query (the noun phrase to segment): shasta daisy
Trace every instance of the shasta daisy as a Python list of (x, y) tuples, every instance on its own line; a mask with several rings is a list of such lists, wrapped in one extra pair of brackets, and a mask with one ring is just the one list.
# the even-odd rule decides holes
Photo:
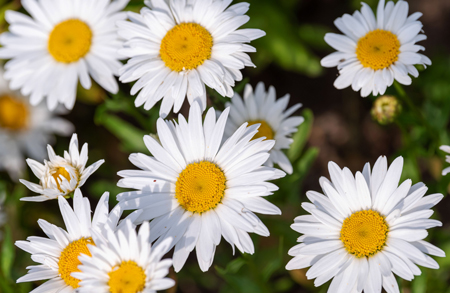
[(249, 4), (244, 2), (238, 3), (228, 7), (232, 0), (195, 0), (191, 1), (181, 0), (166, 1), (162, 0), (148, 0), (144, 1), (148, 7), (142, 8), (140, 14), (129, 12), (128, 16), (131, 22), (122, 21), (118, 22), (119, 30), (119, 35), (125, 39), (124, 48), (118, 52), (131, 58), (121, 70), (120, 81), (125, 82), (137, 81), (131, 89), (131, 94), (135, 95), (139, 91), (135, 101), (136, 108), (142, 106), (147, 110), (153, 107), (159, 100), (163, 99), (160, 110), (160, 114), (163, 118), (173, 109), (175, 113), (179, 111), (186, 96), (190, 104), (197, 100), (201, 106), (202, 112), (206, 107), (206, 92), (205, 85), (214, 89), (223, 96), (232, 97), (233, 93), (232, 86), (242, 79), (241, 69), (247, 66), (254, 66), (247, 53), (257, 51), (246, 43), (266, 35), (263, 31), (256, 29), (237, 29), (248, 21), (249, 17), (245, 14), (249, 8)]
[(118, 37), (115, 22), (126, 18), (126, 14), (119, 11), (124, 8), (129, 0), (79, 0), (75, 1), (45, 0), (21, 0), (22, 6), (32, 17), (15, 11), (7, 11), (5, 17), (9, 24), (9, 32), (3, 33), (0, 37), (0, 58), (12, 59), (5, 64), (5, 78), (11, 81), (10, 85), (13, 90), (21, 89), (22, 94), (26, 96), (30, 95), (30, 104), (37, 105), (46, 97), (48, 109), (54, 110), (60, 102), (68, 109), (72, 109), (75, 103), (78, 80), (85, 89), (89, 89), (91, 85), (91, 77), (106, 90), (115, 94), (118, 90), (118, 86), (115, 78), (121, 65), (117, 51), (123, 45)]
[(117, 186), (138, 190), (118, 194), (117, 199), (124, 210), (135, 209), (142, 212), (135, 223), (151, 220), (151, 242), (157, 239), (156, 244), (171, 236), (173, 240), (169, 248), (175, 247), (173, 258), (175, 271), (179, 271), (183, 266), (190, 252), (196, 248), (198, 263), (203, 271), (208, 270), (213, 261), (216, 246), (220, 243), (222, 236), (232, 247), (236, 246), (241, 252), (254, 253), (253, 242), (247, 233), (251, 232), (264, 236), (270, 235), (268, 229), (254, 213), (271, 214), (281, 214), (280, 210), (264, 198), (279, 188), (275, 185), (266, 181), (284, 177), (284, 172), (273, 168), (262, 166), (269, 156), (269, 151), (275, 144), (274, 140), (252, 139), (257, 132), (258, 125), (247, 126), (246, 122), (225, 142), (221, 143), (229, 111), (228, 107), (216, 121), (215, 111), (212, 107), (207, 113), (203, 124), (201, 109), (199, 103), (194, 103), (189, 110), (189, 122), (180, 114), (177, 123), (166, 121), (160, 118), (156, 124), (160, 143), (148, 135), (144, 137), (144, 141), (152, 156), (139, 153), (130, 155), (130, 161), (141, 170), (125, 170), (118, 173), (122, 177)]
[(423, 240), (428, 236), (427, 229), (443, 225), (439, 220), (429, 219), (434, 212), (430, 209), (443, 198), (443, 194), (433, 194), (426, 196), (427, 188), (423, 183), (412, 184), (409, 179), (398, 185), (403, 167), (403, 157), (398, 157), (388, 169), (386, 157), (379, 157), (372, 171), (368, 162), (362, 171), (354, 176), (348, 168), (341, 169), (333, 162), (328, 163), (331, 181), (323, 177), (319, 180), (324, 194), (308, 190), (307, 196), (311, 203), (306, 202), (301, 205), (309, 214), (297, 217), (291, 227), (296, 231), (303, 234), (298, 240), (301, 243), (293, 247), (288, 253), (294, 257), (285, 267), (290, 270), (311, 267), (306, 274), (308, 279), (315, 278), (314, 285), (319, 286), (332, 279), (328, 292), (381, 292), (383, 287), (387, 293), (400, 293), (394, 274), (409, 281), (416, 275), (420, 275), (421, 271), (417, 265), (435, 269), (439, 268), (438, 263), (428, 255), (444, 257), (445, 253), (441, 249)]
[(385, 6), (385, 0), (379, 0), (376, 17), (368, 5), (363, 2), (361, 11), (355, 11), (353, 15), (344, 14), (341, 18), (335, 19), (335, 25), (344, 35), (332, 33), (325, 34), (325, 41), (337, 51), (320, 60), (323, 67), (338, 67), (339, 75), (334, 84), (336, 88), (341, 89), (351, 86), (354, 91), (361, 91), (361, 96), (366, 98), (371, 92), (374, 96), (385, 93), (387, 87), (392, 85), (395, 78), (400, 84), (409, 85), (412, 81), (410, 75), (418, 78), (419, 72), (414, 65), (431, 65), (430, 59), (418, 51), (425, 51), (425, 47), (415, 44), (426, 39), (426, 35), (422, 34), (422, 23), (418, 20), (422, 14), (418, 12), (408, 16), (408, 3), (401, 0), (396, 3), (389, 1)]

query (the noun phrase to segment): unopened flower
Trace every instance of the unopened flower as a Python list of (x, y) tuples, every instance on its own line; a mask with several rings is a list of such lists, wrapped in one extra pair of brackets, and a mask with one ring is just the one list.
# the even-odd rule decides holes
[(78, 139), (77, 134), (73, 134), (69, 147), (69, 151), (64, 151), (64, 157), (56, 155), (53, 149), (50, 145), (47, 146), (49, 161), (45, 160), (43, 164), (31, 159), (27, 159), (27, 163), (33, 172), (39, 179), (41, 183), (37, 184), (21, 179), (20, 181), (32, 191), (41, 194), (38, 196), (20, 198), (24, 201), (42, 201), (59, 198), (57, 196), (64, 196), (68, 195), (85, 183), (89, 176), (93, 174), (105, 161), (101, 159), (88, 167), (86, 165), (88, 158), (88, 148), (87, 143), (84, 144), (80, 153), (78, 146)]

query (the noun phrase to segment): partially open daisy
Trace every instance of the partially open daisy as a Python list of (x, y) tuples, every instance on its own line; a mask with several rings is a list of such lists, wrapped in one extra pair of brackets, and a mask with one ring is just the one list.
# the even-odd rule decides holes
[[(442, 145), (441, 147), (440, 145), (440, 149), (445, 152), (449, 154), (450, 154), (450, 146), (446, 145)], [(442, 170), (442, 174), (443, 176), (447, 175), (450, 171), (450, 167), (448, 167)], [(446, 162), (449, 163), (450, 163), (450, 156), (448, 155), (446, 155)]]
[(0, 170), (6, 170), (12, 179), (17, 180), (22, 176), (26, 167), (24, 154), (36, 160), (43, 160), (46, 153), (45, 146), (54, 140), (53, 134), (67, 136), (73, 133), (74, 127), (70, 122), (54, 115), (44, 106), (32, 107), (26, 98), (22, 96), (19, 92), (10, 90), (8, 84), (3, 78), (4, 71), (0, 67)]
[(250, 20), (245, 14), (249, 7), (248, 3), (243, 2), (227, 7), (231, 0), (195, 0), (191, 1), (177, 0), (170, 1), (154, 0), (146, 0), (145, 4), (151, 8), (144, 7), (139, 14), (129, 12), (129, 18), (132, 22), (118, 21), (119, 35), (125, 39), (124, 48), (118, 52), (131, 58), (125, 66), (120, 70), (120, 79), (123, 83), (138, 80), (131, 89), (132, 96), (140, 91), (135, 101), (136, 107), (144, 106), (147, 110), (153, 107), (157, 102), (163, 98), (159, 114), (164, 118), (171, 110), (178, 112), (182, 105), (186, 95), (191, 105), (196, 98), (204, 111), (206, 107), (206, 95), (205, 84), (214, 89), (223, 96), (232, 97), (233, 93), (232, 86), (243, 77), (240, 70), (247, 66), (254, 66), (247, 53), (257, 51), (246, 43), (266, 35), (263, 31), (256, 29), (237, 29)]
[(227, 106), (230, 106), (230, 119), (227, 120), (227, 124), (225, 130), (225, 137), (228, 138), (246, 121), (250, 125), (260, 123), (258, 132), (253, 138), (265, 137), (267, 139), (274, 139), (276, 142), (273, 148), (270, 152), (270, 156), (265, 165), (272, 167), (274, 164), (278, 164), (283, 170), (289, 174), (293, 171), (292, 166), (287, 156), (283, 153), (282, 149), (288, 149), (293, 140), (289, 136), (297, 131), (297, 127), (305, 120), (300, 116), (288, 117), (301, 107), (301, 104), (297, 104), (287, 109), (290, 97), (289, 93), (276, 101), (276, 95), (275, 88), (271, 86), (266, 93), (264, 83), (258, 83), (254, 93), (251, 85), (247, 84), (245, 88), (243, 101), (240, 95), (236, 93)]
[(341, 169), (333, 162), (328, 163), (331, 181), (323, 177), (319, 180), (324, 194), (313, 191), (306, 192), (311, 203), (303, 203), (302, 207), (311, 214), (297, 217), (291, 227), (296, 231), (304, 234), (297, 240), (301, 243), (293, 247), (288, 253), (294, 257), (286, 266), (288, 270), (305, 268), (311, 266), (306, 275), (310, 279), (315, 278), (315, 285), (319, 286), (334, 278), (327, 292), (381, 292), (383, 287), (388, 293), (399, 292), (394, 273), (404, 279), (411, 280), (422, 273), (417, 265), (435, 269), (439, 268), (437, 262), (427, 254), (444, 257), (445, 253), (440, 249), (423, 240), (428, 234), (427, 229), (443, 225), (440, 221), (429, 219), (433, 212), (431, 208), (443, 198), (442, 194), (425, 195), (427, 188), (422, 182), (411, 186), (411, 180), (406, 180), (398, 186), (403, 166), (403, 157), (398, 157), (387, 169), (387, 161), (385, 157), (379, 157), (371, 173), (369, 162), (364, 167), (363, 172), (357, 172), (355, 178), (348, 168)]
[(96, 245), (88, 245), (90, 255), (85, 254), (78, 258), (82, 264), (78, 266), (80, 272), (75, 272), (71, 275), (80, 280), (80, 288), (76, 291), (82, 293), (84, 292), (89, 293), (93, 292), (102, 293), (134, 293), (145, 292), (152, 293), (158, 290), (164, 290), (174, 286), (175, 282), (171, 279), (166, 277), (172, 264), (172, 259), (161, 260), (164, 255), (167, 251), (172, 240), (170, 238), (156, 246), (151, 247), (150, 242), (150, 231), (148, 222), (144, 222), (140, 228), (138, 236), (131, 222), (132, 221), (126, 220), (124, 225), (114, 233), (112, 230), (108, 230), (105, 237), (101, 234), (93, 232), (93, 239)]
[(49, 145), (47, 146), (49, 161), (45, 160), (43, 164), (31, 159), (27, 159), (27, 163), (33, 172), (39, 179), (41, 183), (37, 184), (22, 179), (19, 181), (32, 191), (41, 194), (38, 196), (20, 198), (24, 201), (42, 201), (59, 198), (58, 196), (67, 196), (77, 188), (81, 187), (92, 174), (104, 163), (103, 159), (98, 161), (86, 168), (86, 164), (88, 159), (88, 147), (87, 143), (84, 144), (80, 153), (78, 147), (78, 139), (76, 134), (73, 134), (69, 147), (69, 152), (64, 151), (64, 158), (55, 154), (53, 148)]
[(15, 245), (31, 254), (31, 258), (41, 265), (30, 266), (26, 268), (30, 270), (26, 275), (18, 279), (17, 282), (25, 282), (50, 279), (49, 280), (31, 292), (72, 292), (79, 287), (79, 279), (72, 277), (71, 273), (79, 271), (78, 267), (81, 263), (78, 258), (82, 254), (90, 255), (88, 244), (95, 245), (91, 232), (92, 230), (102, 233), (109, 229), (115, 230), (119, 219), (121, 215), (120, 207), (116, 207), (109, 213), (108, 203), (109, 193), (104, 193), (96, 207), (93, 217), (91, 222), (91, 207), (88, 199), (83, 196), (78, 188), (74, 193), (73, 206), (73, 210), (63, 196), (58, 197), (58, 201), (61, 212), (67, 231), (44, 220), (39, 219), (38, 224), (49, 238), (33, 236), (27, 238), (28, 241), (17, 241)]
[(118, 38), (115, 21), (126, 18), (126, 14), (119, 11), (125, 7), (129, 0), (100, 1), (86, 0), (70, 1), (48, 0), (21, 0), (23, 7), (30, 13), (31, 17), (15, 11), (7, 11), (5, 17), (10, 24), (9, 31), (1, 35), (0, 42), (3, 46), (0, 50), (0, 58), (13, 59), (5, 64), (6, 71), (5, 78), (11, 81), (11, 89), (21, 89), (22, 94), (30, 97), (30, 103), (37, 106), (46, 96), (48, 108), (53, 111), (60, 102), (68, 109), (72, 109), (75, 102), (78, 79), (84, 88), (88, 89), (92, 86), (90, 76), (105, 89), (113, 93), (117, 93), (118, 87), (114, 75), (118, 75), (118, 71), (121, 65), (117, 51), (122, 45)]
[(363, 2), (361, 12), (356, 10), (352, 16), (345, 13), (343, 17), (335, 19), (335, 25), (344, 35), (329, 33), (325, 35), (325, 41), (337, 51), (320, 60), (323, 67), (337, 67), (339, 71), (339, 76), (334, 83), (335, 88), (342, 89), (351, 85), (354, 91), (361, 91), (361, 96), (365, 97), (372, 93), (373, 95), (384, 94), (387, 87), (391, 85), (395, 78), (400, 84), (408, 85), (412, 82), (410, 75), (418, 77), (418, 71), (414, 65), (431, 65), (430, 59), (418, 52), (426, 48), (415, 43), (426, 39), (425, 35), (420, 33), (422, 29), (422, 23), (417, 19), (423, 14), (416, 12), (408, 17), (408, 3), (400, 0), (395, 4), (390, 0), (386, 5), (384, 0), (379, 0), (376, 18), (369, 5)]
[(234, 244), (241, 252), (254, 253), (253, 242), (247, 233), (252, 232), (264, 236), (270, 235), (268, 229), (253, 212), (268, 214), (282, 214), (278, 208), (263, 198), (279, 188), (273, 184), (265, 181), (283, 177), (285, 172), (268, 167), (262, 166), (269, 156), (269, 151), (275, 144), (274, 140), (252, 139), (257, 132), (258, 125), (247, 127), (245, 122), (225, 143), (221, 143), (229, 109), (225, 109), (216, 122), (215, 111), (212, 107), (207, 113), (203, 124), (200, 105), (196, 102), (190, 107), (189, 122), (180, 114), (178, 124), (158, 119), (157, 130), (161, 144), (148, 135), (143, 139), (153, 157), (142, 154), (131, 154), (130, 161), (142, 170), (127, 170), (117, 173), (124, 178), (119, 181), (118, 186), (140, 190), (122, 193), (116, 196), (122, 209), (137, 209), (142, 211), (135, 224), (151, 219), (151, 241), (158, 239), (156, 244), (169, 237), (173, 238), (170, 248), (176, 245), (173, 257), (175, 271), (180, 271), (190, 253), (196, 247), (198, 263), (203, 271), (208, 270), (212, 263), (216, 247), (220, 242), (222, 236), (230, 243), (234, 250)]

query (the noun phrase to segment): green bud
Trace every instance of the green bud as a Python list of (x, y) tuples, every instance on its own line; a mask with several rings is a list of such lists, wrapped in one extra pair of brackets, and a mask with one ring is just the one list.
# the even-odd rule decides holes
[(400, 113), (402, 109), (400, 102), (398, 101), (396, 97), (392, 96), (385, 95), (385, 96), (378, 97), (375, 101), (371, 110), (372, 118), (382, 125), (386, 125), (392, 123), (395, 119)]

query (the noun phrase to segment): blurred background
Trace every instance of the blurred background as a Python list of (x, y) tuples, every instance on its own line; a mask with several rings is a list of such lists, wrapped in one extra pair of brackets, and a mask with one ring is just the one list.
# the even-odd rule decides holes
[[(397, 98), (402, 110), (395, 118), (379, 123), (371, 113), (375, 97), (360, 98), (360, 94), (349, 89), (337, 90), (332, 86), (338, 72), (336, 68), (327, 69), (320, 66), (320, 59), (334, 50), (322, 40), (326, 32), (339, 32), (332, 23), (336, 18), (361, 8), (360, 0), (246, 0), (252, 4), (248, 13), (251, 18), (246, 27), (263, 29), (268, 35), (251, 43), (258, 51), (250, 55), (257, 68), (248, 68), (243, 71), (245, 79), (234, 88), (241, 94), (246, 82), (254, 86), (261, 81), (276, 88), (278, 98), (287, 93), (291, 94), (291, 104), (302, 103), (303, 107), (295, 114), (304, 116), (306, 120), (299, 128), (288, 154), (294, 167), (293, 174), (275, 182), (281, 189), (268, 198), (284, 212), (281, 216), (259, 216), (272, 233), (268, 238), (252, 235), (255, 246), (255, 255), (249, 255), (238, 252), (233, 256), (230, 246), (224, 241), (218, 246), (213, 265), (207, 273), (202, 273), (198, 266), (195, 253), (191, 254), (185, 267), (176, 275), (172, 270), (170, 275), (178, 284), (167, 292), (199, 293), (204, 292), (268, 292), (326, 292), (328, 284), (316, 289), (312, 281), (306, 279), (305, 270), (286, 271), (284, 267), (291, 258), (286, 252), (294, 245), (299, 234), (289, 228), (295, 217), (305, 213), (300, 206), (302, 201), (307, 201), (305, 194), (307, 190), (321, 191), (318, 182), (320, 176), (328, 176), (327, 163), (332, 160), (342, 167), (347, 166), (354, 172), (361, 170), (366, 162), (373, 164), (380, 155), (387, 155), (389, 162), (401, 155), (406, 160), (401, 181), (410, 177), (414, 184), (422, 180), (429, 188), (428, 193), (443, 193), (446, 197), (437, 205), (433, 218), (443, 221), (443, 227), (429, 230), (428, 240), (450, 254), (450, 201), (448, 197), (450, 176), (442, 177), (441, 172), (447, 165), (444, 152), (438, 149), (440, 145), (450, 144), (448, 128), (450, 111), (450, 0), (410, 0), (410, 14), (419, 11), (423, 13), (421, 19), (428, 39), (419, 44), (426, 48), (425, 53), (434, 63), (428, 69), (419, 68), (420, 76), (409, 87), (390, 87), (386, 93)], [(81, 144), (85, 142), (89, 144), (89, 164), (103, 158), (107, 161), (82, 187), (83, 194), (89, 197), (93, 208), (104, 191), (110, 191), (110, 209), (116, 204), (115, 195), (125, 190), (115, 186), (119, 178), (116, 173), (121, 170), (135, 168), (127, 159), (131, 152), (149, 153), (142, 142), (143, 135), (155, 132), (155, 122), (158, 117), (159, 105), (149, 112), (134, 107), (134, 97), (129, 96), (130, 86), (121, 84), (121, 93), (111, 96), (97, 86), (88, 91), (80, 88), (74, 109), (64, 117), (74, 124)], [(0, 193), (6, 194), (5, 209), (8, 221), (2, 228), (3, 239), (0, 243), (0, 292), (27, 292), (42, 283), (15, 284), (15, 280), (26, 273), (26, 266), (33, 264), (29, 254), (14, 247), (13, 242), (32, 235), (44, 236), (36, 221), (41, 218), (64, 228), (56, 200), (39, 203), (18, 201), (20, 197), (34, 195), (21, 184), (11, 180), (7, 173), (0, 171)], [(450, 258), (436, 258), (440, 266), (440, 270), (422, 269), (422, 275), (409, 282), (398, 279), (403, 293), (450, 292)], [(23, 11), (19, 1), (0, 1), (0, 29), (5, 32), (4, 11), (8, 9)], [(60, 156), (68, 146), (70, 137), (57, 137), (54, 149)], [(226, 99), (210, 91), (211, 104), (222, 109)], [(138, 11), (143, 5), (142, 1), (131, 0), (127, 10)], [(28, 168), (23, 178), (36, 183), (36, 179)], [(379, 1), (367, 0), (368, 4), (374, 9)], [(187, 114), (187, 101), (182, 111)]]

